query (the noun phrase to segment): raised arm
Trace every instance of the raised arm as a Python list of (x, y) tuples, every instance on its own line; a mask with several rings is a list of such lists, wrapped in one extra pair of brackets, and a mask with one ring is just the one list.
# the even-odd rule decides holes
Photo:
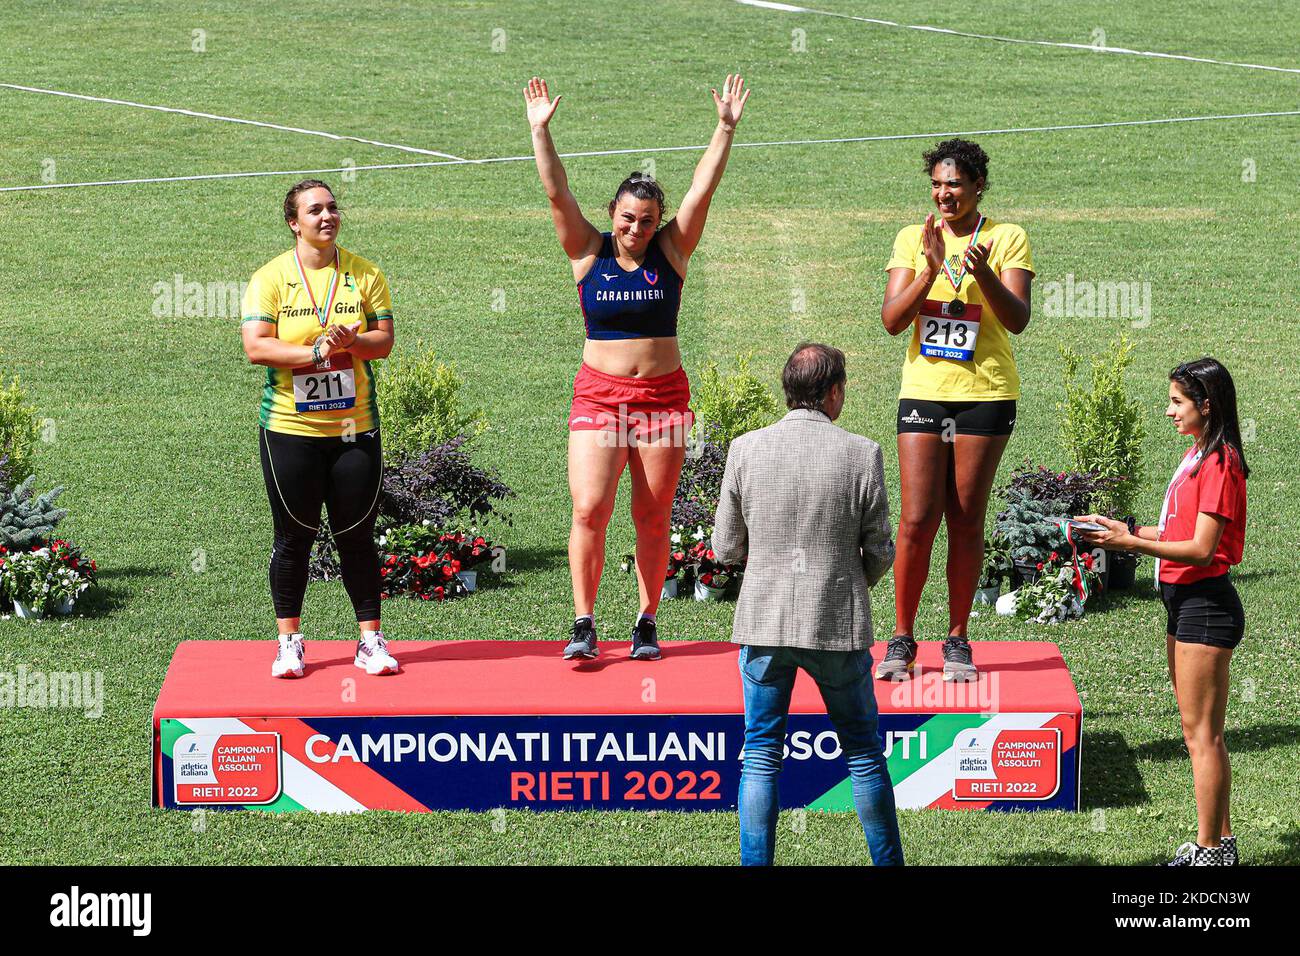
[(666, 237), (685, 264), (700, 241), (712, 198), (725, 170), (736, 126), (740, 119), (746, 102), (751, 91), (744, 89), (743, 77), (736, 74), (727, 76), (721, 97), (715, 89), (711, 90), (718, 113), (718, 122), (708, 147), (696, 168), (691, 185), (677, 213), (666, 227)]
[(558, 238), (567, 256), (573, 261), (598, 253), (600, 245), (600, 233), (584, 216), (568, 185), (567, 176), (549, 133), (549, 123), (562, 96), (551, 100), (544, 80), (533, 76), (524, 91), (538, 173), (546, 192)]

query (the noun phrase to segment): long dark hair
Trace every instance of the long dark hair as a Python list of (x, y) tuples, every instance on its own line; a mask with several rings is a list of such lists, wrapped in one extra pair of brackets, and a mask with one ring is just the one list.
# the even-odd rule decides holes
[(1240, 433), (1235, 385), (1226, 367), (1212, 357), (1204, 357), (1193, 361), (1182, 363), (1171, 371), (1170, 378), (1199, 409), (1208, 399), (1209, 410), (1206, 422), (1198, 441), (1203, 452), (1202, 457), (1190, 474), (1195, 475), (1206, 458), (1217, 452), (1222, 462), (1229, 450), (1236, 454), (1244, 478), (1249, 476)]

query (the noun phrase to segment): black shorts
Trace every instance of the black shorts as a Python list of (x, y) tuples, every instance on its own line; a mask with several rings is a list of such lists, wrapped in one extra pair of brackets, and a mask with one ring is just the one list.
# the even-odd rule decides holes
[(941, 402), (913, 399), (900, 399), (897, 422), (898, 433), (960, 434), (994, 436), (1011, 435), (1016, 418), (1016, 400)]
[(1231, 649), (1237, 646), (1244, 634), (1244, 611), (1238, 594), (1227, 573), (1186, 584), (1160, 583), (1160, 594), (1167, 610), (1167, 635), (1173, 635), (1180, 642), (1203, 644)]

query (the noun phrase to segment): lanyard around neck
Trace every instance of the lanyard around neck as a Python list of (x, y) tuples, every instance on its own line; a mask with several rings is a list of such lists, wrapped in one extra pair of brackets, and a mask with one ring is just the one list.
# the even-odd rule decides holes
[(318, 307), (314, 295), (306, 278), (296, 245), (294, 251), (295, 261), (303, 286), (306, 290), (313, 309), (322, 328), (327, 326), (331, 309), (334, 301), (339, 280), (340, 268), (340, 258), (337, 245), (335, 249), (334, 266), (334, 274), (330, 284), (328, 293), (323, 310)]
[(960, 271), (955, 277), (946, 257), (943, 263), (944, 271), (955, 292), (959, 291), (959, 288), (967, 273), (965, 262), (965, 254), (977, 240), (980, 231), (986, 220), (982, 213), (961, 257), (962, 266)]

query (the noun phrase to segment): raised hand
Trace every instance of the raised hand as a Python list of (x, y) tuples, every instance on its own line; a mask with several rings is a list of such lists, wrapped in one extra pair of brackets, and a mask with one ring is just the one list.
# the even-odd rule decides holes
[(528, 117), (531, 127), (547, 127), (562, 97), (557, 95), (554, 100), (550, 99), (546, 82), (534, 76), (529, 82), (524, 92)]
[(725, 125), (733, 128), (739, 122), (746, 102), (751, 91), (744, 88), (744, 81), (742, 76), (738, 74), (726, 76), (722, 97), (720, 97), (716, 89), (711, 90), (718, 112), (719, 121)]
[(942, 226), (936, 220), (935, 215), (932, 213), (927, 216), (922, 228), (922, 247), (928, 266), (937, 275), (942, 271), (945, 258), (945, 244)]

